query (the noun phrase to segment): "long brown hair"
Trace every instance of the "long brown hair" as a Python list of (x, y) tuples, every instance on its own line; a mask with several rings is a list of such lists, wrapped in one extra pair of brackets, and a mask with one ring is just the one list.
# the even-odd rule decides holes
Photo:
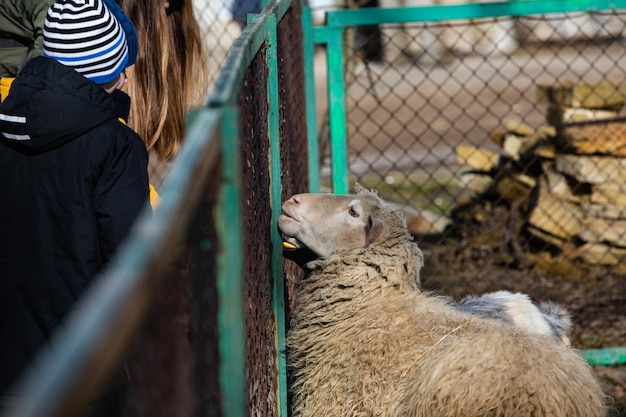
[(126, 91), (131, 97), (131, 109), (128, 123), (143, 139), (148, 149), (154, 151), (161, 160), (170, 161), (177, 153), (184, 137), (186, 112), (189, 108), (200, 104), (208, 90), (208, 75), (207, 56), (200, 28), (194, 13), (192, 0), (169, 0), (169, 9), (165, 9), (164, 0), (117, 0), (136, 28), (139, 44), (137, 60), (136, 64), (128, 69), (129, 80), (126, 86)]

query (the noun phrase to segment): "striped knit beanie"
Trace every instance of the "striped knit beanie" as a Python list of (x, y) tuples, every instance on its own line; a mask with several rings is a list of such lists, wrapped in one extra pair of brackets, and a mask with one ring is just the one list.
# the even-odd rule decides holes
[(104, 84), (115, 79), (128, 65), (129, 57), (125, 32), (118, 21), (101, 0), (57, 0), (49, 7), (44, 26), (44, 37), (43, 48), (44, 56), (52, 58), (64, 65), (72, 68), (97, 84)]

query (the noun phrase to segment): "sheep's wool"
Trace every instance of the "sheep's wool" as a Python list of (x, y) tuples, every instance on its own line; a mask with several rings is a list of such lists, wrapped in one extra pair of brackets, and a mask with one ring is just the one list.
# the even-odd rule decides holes
[(419, 271), (423, 263), (421, 251), (405, 231), (399, 231), (385, 242), (312, 262), (310, 274), (300, 284), (297, 291), (298, 302), (287, 338), (289, 368), (292, 385), (294, 417), (349, 417), (382, 416), (439, 417), (538, 416), (569, 417), (601, 416), (605, 414), (604, 397), (590, 367), (573, 351), (542, 335), (531, 335), (500, 323), (479, 318), (451, 308), (448, 299), (419, 291)]

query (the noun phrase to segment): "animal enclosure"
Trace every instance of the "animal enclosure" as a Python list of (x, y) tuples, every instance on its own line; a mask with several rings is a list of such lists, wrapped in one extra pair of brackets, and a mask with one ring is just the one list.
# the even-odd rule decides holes
[[(163, 201), (155, 213), (146, 210), (118, 258), (101, 277), (81, 309), (55, 337), (56, 353), (43, 356), (34, 373), (25, 376), (29, 401), (20, 408), (1, 410), (3, 417), (42, 417), (62, 414), (86, 396), (83, 381), (95, 382), (121, 357), (139, 358), (133, 370), (141, 381), (128, 396), (127, 412), (153, 416), (289, 416), (284, 337), (293, 300), (293, 285), (302, 276), (295, 264), (284, 259), (276, 222), (282, 201), (293, 193), (331, 189), (343, 193), (357, 180), (367, 187), (376, 188), (385, 199), (403, 205), (409, 218), (440, 232), (416, 234), (429, 268), (440, 251), (459, 252), (460, 237), (468, 237), (473, 255), (465, 262), (483, 267), (487, 237), (506, 243), (508, 255), (518, 244), (521, 264), (530, 254), (540, 259), (569, 259), (584, 243), (578, 236), (563, 246), (530, 233), (524, 221), (544, 182), (551, 178), (549, 214), (562, 207), (558, 189), (573, 191), (562, 206), (574, 210), (591, 204), (592, 186), (558, 181), (564, 168), (557, 158), (573, 153), (553, 145), (554, 157), (549, 157), (551, 133), (545, 116), (551, 99), (575, 96), (576, 86), (592, 87), (610, 109), (565, 106), (606, 118), (565, 127), (618, 126), (624, 111), (616, 109), (625, 70), (622, 33), (625, 1), (528, 1), (378, 10), (339, 10), (328, 13), (324, 26), (314, 26), (311, 11), (298, 0), (274, 0), (248, 22), (217, 67), (214, 89), (204, 106), (189, 113), (188, 136), (159, 189)], [(598, 365), (625, 363), (626, 353), (614, 341), (624, 340), (624, 289), (619, 263), (596, 265), (617, 282), (611, 306), (592, 311), (593, 319), (618, 330), (580, 352), (588, 362)], [(539, 281), (552, 295), (571, 291), (574, 280)], [(508, 224), (504, 234), (484, 235), (501, 221)], [(511, 255), (504, 262), (507, 273), (520, 265)], [(611, 172), (619, 172), (618, 155), (611, 155)], [(502, 193), (519, 189), (520, 200)], [(617, 242), (601, 242), (609, 248), (621, 249)], [(615, 214), (615, 204), (605, 204), (606, 210)], [(473, 187), (482, 182), (488, 184), (487, 190)], [(569, 109), (554, 106), (557, 115)]]
[(623, 41), (626, 13), (618, 3), (581, 3), (520, 2), (447, 5), (416, 8), (344, 10), (329, 12), (324, 26), (314, 28), (316, 42), (326, 48), (327, 77), (316, 91), (328, 99), (328, 113), (320, 112), (321, 184), (343, 193), (355, 181), (378, 190), (384, 197), (404, 206), (413, 232), (440, 243), (468, 235), (479, 240), (506, 239), (510, 247), (508, 265), (537, 265), (546, 270), (563, 269), (564, 260), (571, 264), (570, 270), (601, 271), (622, 275), (626, 272), (626, 214), (624, 203), (626, 125), (624, 117), (626, 48)]

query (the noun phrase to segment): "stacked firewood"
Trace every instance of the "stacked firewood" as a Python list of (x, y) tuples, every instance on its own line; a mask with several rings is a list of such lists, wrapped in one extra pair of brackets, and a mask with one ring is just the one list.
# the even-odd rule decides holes
[(615, 265), (626, 259), (626, 119), (620, 118), (619, 113), (624, 104), (624, 95), (621, 87), (604, 83), (595, 85), (575, 84), (556, 86), (538, 86), (537, 91), (538, 102), (546, 107), (546, 125), (535, 128), (518, 121), (512, 121), (492, 132), (492, 140), (500, 146), (498, 151), (465, 145), (457, 147), (457, 162), (470, 168), (466, 177), (476, 192), (468, 198), (483, 199), (487, 189), (516, 209), (524, 220), (524, 231), (526, 235), (549, 244), (573, 257), (592, 265)]

